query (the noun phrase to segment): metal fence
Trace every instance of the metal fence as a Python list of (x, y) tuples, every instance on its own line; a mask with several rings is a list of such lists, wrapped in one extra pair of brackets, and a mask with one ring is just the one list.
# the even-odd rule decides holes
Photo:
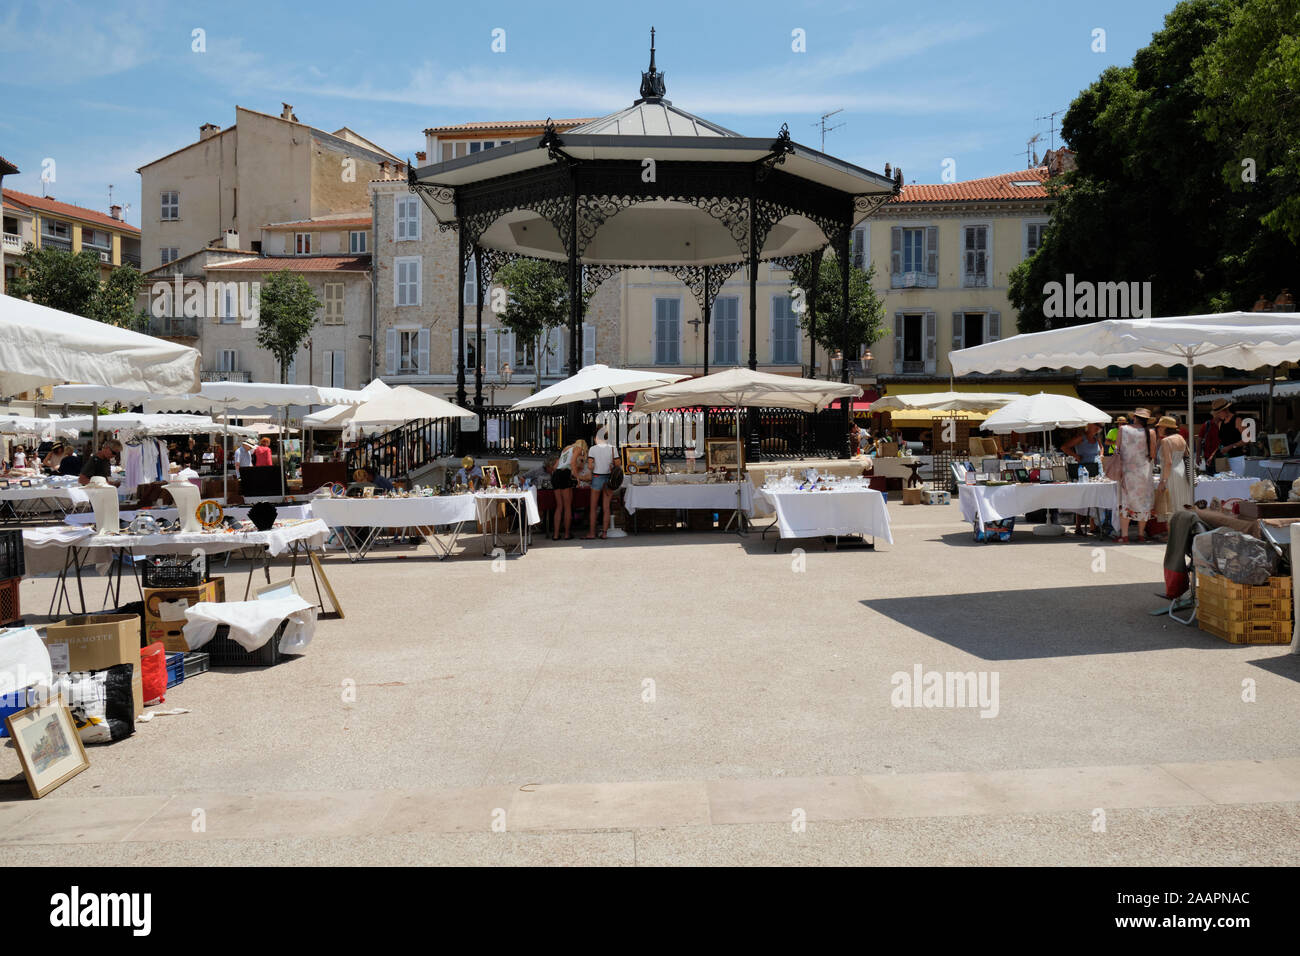
[[(735, 439), (737, 423), (734, 410), (697, 408), (645, 413), (622, 409), (610, 410), (582, 409), (576, 436), (568, 427), (568, 409), (560, 408), (513, 410), (507, 407), (485, 407), (477, 432), (463, 430), (459, 424), (446, 420), (413, 422), (379, 436), (351, 450), (347, 458), (349, 473), (359, 467), (371, 467), (386, 478), (399, 478), (432, 460), (455, 454), (458, 448), (482, 456), (510, 458), (539, 458), (558, 453), (564, 445), (579, 437), (589, 440), (599, 426), (607, 429), (608, 441), (617, 448), (627, 444), (651, 444), (659, 447), (661, 460), (684, 460), (692, 454), (703, 459), (708, 439)], [(838, 457), (847, 445), (841, 409), (833, 408), (816, 413), (776, 408), (743, 409), (738, 422), (749, 460), (779, 460), (812, 457)]]

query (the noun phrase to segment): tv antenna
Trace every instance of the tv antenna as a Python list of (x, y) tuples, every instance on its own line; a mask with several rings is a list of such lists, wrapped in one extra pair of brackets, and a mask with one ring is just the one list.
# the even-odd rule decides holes
[(1041, 134), (1035, 133), (1026, 143), (1026, 168), (1031, 169), (1038, 165), (1038, 157), (1036, 152), (1033, 148), (1035, 143), (1041, 139)]
[(842, 127), (847, 124), (842, 122), (832, 126), (827, 126), (826, 121), (831, 117), (843, 111), (843, 107), (824, 114), (823, 113), (818, 122), (809, 125), (820, 128), (821, 138), (821, 152), (825, 153), (825, 137), (827, 133)]
[(1047, 118), (1050, 122), (1050, 137), (1051, 149), (1055, 150), (1055, 130), (1056, 132), (1055, 118), (1067, 111), (1065, 107), (1054, 111), (1044, 116), (1036, 117), (1036, 121), (1040, 121)]

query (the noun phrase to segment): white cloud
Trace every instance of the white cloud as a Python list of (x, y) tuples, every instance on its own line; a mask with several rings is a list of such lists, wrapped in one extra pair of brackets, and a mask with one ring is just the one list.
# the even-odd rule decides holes
[[(40, 82), (67, 85), (117, 74), (136, 68), (157, 58), (159, 49), (158, 37), (145, 25), (155, 23), (162, 6), (148, 0), (133, 5), (129, 14), (106, 9), (100, 4), (79, 5), (53, 1), (12, 8), (0, 24), (0, 58), (12, 74), (40, 76)], [(51, 66), (51, 57), (57, 58), (57, 65)]]

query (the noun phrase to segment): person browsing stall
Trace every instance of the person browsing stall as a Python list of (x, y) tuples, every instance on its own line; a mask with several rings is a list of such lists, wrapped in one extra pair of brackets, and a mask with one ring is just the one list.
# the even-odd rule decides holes
[(567, 540), (572, 538), (571, 528), (573, 501), (573, 490), (581, 476), (585, 475), (588, 469), (586, 441), (579, 439), (562, 450), (552, 476), (552, 484), (555, 491), (556, 503), (552, 539), (558, 541), (562, 533)]
[(252, 463), (254, 467), (267, 467), (273, 465), (273, 456), (271, 446), (271, 439), (268, 437), (262, 437), (252, 452)]
[(453, 483), (463, 485), (467, 487), (476, 487), (482, 484), (483, 476), (481, 467), (476, 465), (475, 460), (470, 456), (466, 456), (462, 459), (461, 468), (457, 470), (453, 478)]
[(608, 486), (614, 459), (614, 447), (607, 442), (606, 429), (602, 428), (596, 434), (595, 443), (590, 449), (588, 457), (591, 473), (591, 493), (589, 507), (589, 531), (585, 538), (591, 539), (596, 537), (596, 521), (598, 504), (602, 509), (603, 521), (599, 537), (605, 539), (610, 523), (610, 507), (614, 490)]
[(83, 486), (88, 485), (91, 479), (97, 477), (102, 477), (112, 483), (112, 459), (115, 454), (121, 455), (122, 443), (113, 438), (102, 443), (97, 453), (88, 458), (82, 467), (78, 478), (79, 484)]

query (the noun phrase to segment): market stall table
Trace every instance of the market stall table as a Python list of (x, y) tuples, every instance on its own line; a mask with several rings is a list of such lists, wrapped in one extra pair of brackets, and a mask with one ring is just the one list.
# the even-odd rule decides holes
[[(160, 555), (213, 555), (247, 548), (260, 550), (262, 566), (269, 582), (269, 558), (287, 553), (293, 556), (291, 575), (296, 574), (297, 557), (301, 550), (320, 550), (329, 534), (329, 527), (319, 519), (280, 524), (267, 531), (238, 531), (186, 532), (139, 535), (118, 532), (101, 534), (89, 527), (59, 526), (24, 530), (25, 561), (28, 575), (56, 572), (58, 577), (50, 612), (51, 616), (67, 600), (69, 611), (73, 611), (67, 581), (69, 571), (75, 575), (82, 611), (86, 613), (81, 570), (86, 563), (107, 567), (116, 562), (116, 584), (110, 571), (105, 607), (111, 595), (119, 605), (122, 570), (128, 557), (134, 573), (135, 560), (140, 557)], [(257, 561), (252, 560), (244, 597), (249, 593)], [(319, 604), (323, 604), (313, 568)], [(143, 590), (137, 575), (136, 584), (143, 599)]]
[(1117, 508), (1117, 484), (1112, 481), (1088, 481), (1090, 482), (1039, 483), (1033, 482), (1002, 485), (958, 485), (962, 517), (983, 531), (986, 523), (1027, 514), (1032, 511), (1051, 509), (1072, 512), (1085, 512), (1092, 509), (1113, 510)]
[(739, 488), (739, 509), (748, 516), (753, 514), (753, 488), (749, 481), (738, 483), (730, 481), (725, 483), (696, 482), (692, 483), (677, 483), (625, 484), (624, 510), (635, 519), (635, 512), (640, 509), (731, 511), (737, 509)]
[[(173, 507), (156, 507), (134, 510), (119, 510), (119, 520), (129, 522), (138, 516), (143, 515), (173, 521), (177, 519), (177, 510)], [(277, 506), (276, 521), (295, 521), (304, 520), (314, 517), (311, 503)], [(75, 526), (92, 525), (96, 522), (93, 513), (80, 513), (67, 516), (64, 523)], [(248, 517), (249, 506), (234, 506), (226, 505), (219, 499), (214, 499), (223, 505), (224, 515), (233, 517), (242, 521)]]
[(21, 479), (10, 478), (10, 487), (0, 489), (0, 501), (7, 504), (12, 517), (19, 519), (42, 510), (59, 512), (65, 515), (70, 511), (89, 505), (89, 498), (79, 485), (75, 478), (63, 481), (32, 479), (30, 486), (24, 487), (18, 484)]
[(859, 535), (865, 538), (882, 537), (892, 545), (892, 531), (885, 496), (874, 489), (855, 487), (823, 491), (809, 490), (781, 490), (762, 488), (755, 492), (756, 499), (762, 499), (771, 505), (776, 515), (775, 525), (781, 538), (840, 537)]
[(518, 535), (517, 554), (526, 554), (529, 545), (532, 525), (539, 524), (541, 519), (536, 488), (522, 489), (505, 489), (489, 492), (479, 492), (474, 495), (477, 502), (477, 519), (490, 528), (490, 547), (497, 547), (501, 537), (495, 515), (490, 514), (492, 501), (499, 502), (514, 513)]
[(1249, 499), (1252, 485), (1263, 479), (1247, 477), (1217, 479), (1213, 478), (1198, 477), (1195, 488), (1195, 499), (1208, 502), (1216, 498), (1220, 501), (1239, 498), (1244, 499)]
[[(365, 557), (383, 528), (415, 528), (443, 560), (452, 552), (465, 521), (474, 521), (479, 516), (476, 495), (467, 494), (400, 498), (319, 498), (313, 500), (313, 511), (316, 517), (331, 528), (366, 528), (369, 532), (358, 542), (352, 542), (346, 534), (339, 535), (350, 560), (355, 562)], [(435, 530), (440, 526), (450, 526), (449, 539), (445, 544)]]

